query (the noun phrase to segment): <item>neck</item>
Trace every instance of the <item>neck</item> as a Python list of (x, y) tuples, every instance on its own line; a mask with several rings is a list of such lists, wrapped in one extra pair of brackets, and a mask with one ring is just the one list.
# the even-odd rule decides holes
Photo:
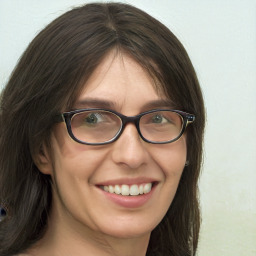
[(107, 235), (97, 231), (92, 230), (73, 219), (73, 223), (66, 222), (64, 217), (53, 211), (49, 219), (48, 227), (46, 233), (42, 239), (28, 252), (31, 256), (35, 255), (40, 256), (48, 255), (55, 256), (67, 256), (71, 255), (76, 256), (81, 256), (85, 255), (90, 256), (141, 256), (145, 256), (150, 236), (148, 233), (137, 237), (116, 237)]

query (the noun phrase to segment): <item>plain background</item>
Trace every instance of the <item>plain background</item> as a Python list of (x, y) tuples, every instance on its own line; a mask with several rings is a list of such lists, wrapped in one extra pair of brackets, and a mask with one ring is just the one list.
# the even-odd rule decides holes
[[(144, 10), (161, 21), (171, 29), (184, 45), (190, 56), (197, 72), (202, 88), (205, 100), (207, 112), (207, 121), (203, 172), (200, 181), (200, 188), (202, 212), (202, 225), (198, 256), (256, 256), (256, 250), (256, 121), (256, 1), (243, 0), (217, 0), (213, 1), (209, 0), (131, 0), (126, 1)], [(20, 56), (28, 44), (41, 29), (55, 18), (72, 7), (88, 2), (83, 0), (0, 0), (0, 89), (5, 85), (11, 72)]]

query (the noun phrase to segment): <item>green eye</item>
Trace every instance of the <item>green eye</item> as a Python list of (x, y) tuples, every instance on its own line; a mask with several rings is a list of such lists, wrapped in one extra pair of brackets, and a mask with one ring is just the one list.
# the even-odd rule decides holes
[(162, 123), (163, 119), (163, 117), (162, 116), (158, 114), (158, 115), (153, 116), (152, 118), (152, 122), (155, 123)]
[(96, 124), (97, 123), (99, 118), (98, 119), (98, 114), (92, 113), (90, 114), (85, 118), (85, 122), (89, 124)]

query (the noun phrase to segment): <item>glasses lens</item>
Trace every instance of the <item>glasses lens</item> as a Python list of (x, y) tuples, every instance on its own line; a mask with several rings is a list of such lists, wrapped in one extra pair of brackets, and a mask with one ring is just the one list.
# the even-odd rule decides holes
[(166, 142), (174, 140), (179, 137), (180, 134), (183, 126), (183, 120), (182, 116), (175, 112), (169, 111), (159, 111), (155, 112), (149, 113), (141, 117), (140, 122), (140, 130), (144, 138), (152, 142)]
[(98, 110), (94, 111), (85, 111), (74, 115), (71, 120), (71, 126), (73, 135), (79, 140), (88, 143), (101, 143), (106, 142), (114, 138), (121, 128), (122, 122), (118, 116), (113, 113), (107, 111)]

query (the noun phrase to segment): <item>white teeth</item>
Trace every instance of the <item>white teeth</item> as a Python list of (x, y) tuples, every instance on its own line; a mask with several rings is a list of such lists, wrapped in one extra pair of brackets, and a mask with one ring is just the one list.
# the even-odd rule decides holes
[(142, 184), (139, 186), (139, 193), (142, 194), (144, 193), (144, 188)]
[(109, 187), (108, 185), (108, 192), (113, 193), (114, 193), (114, 187), (110, 185)]
[(139, 195), (139, 190), (138, 185), (132, 185), (130, 188), (130, 195)]
[(127, 185), (122, 185), (121, 188), (121, 194), (124, 195), (129, 195), (129, 186)]
[(147, 183), (146, 185), (145, 183), (144, 190), (144, 194), (149, 193), (151, 191), (152, 185), (151, 183)]
[(121, 194), (121, 190), (119, 185), (115, 185), (114, 189), (115, 187), (115, 189), (114, 193), (117, 194)]
[(152, 188), (152, 183), (146, 183), (144, 184), (137, 185), (137, 184), (130, 185), (130, 186), (125, 184), (121, 185), (113, 185), (105, 186), (107, 185), (100, 187), (105, 191), (110, 193), (114, 193), (119, 195), (128, 196), (128, 195), (135, 196), (143, 194), (146, 194), (150, 192)]

